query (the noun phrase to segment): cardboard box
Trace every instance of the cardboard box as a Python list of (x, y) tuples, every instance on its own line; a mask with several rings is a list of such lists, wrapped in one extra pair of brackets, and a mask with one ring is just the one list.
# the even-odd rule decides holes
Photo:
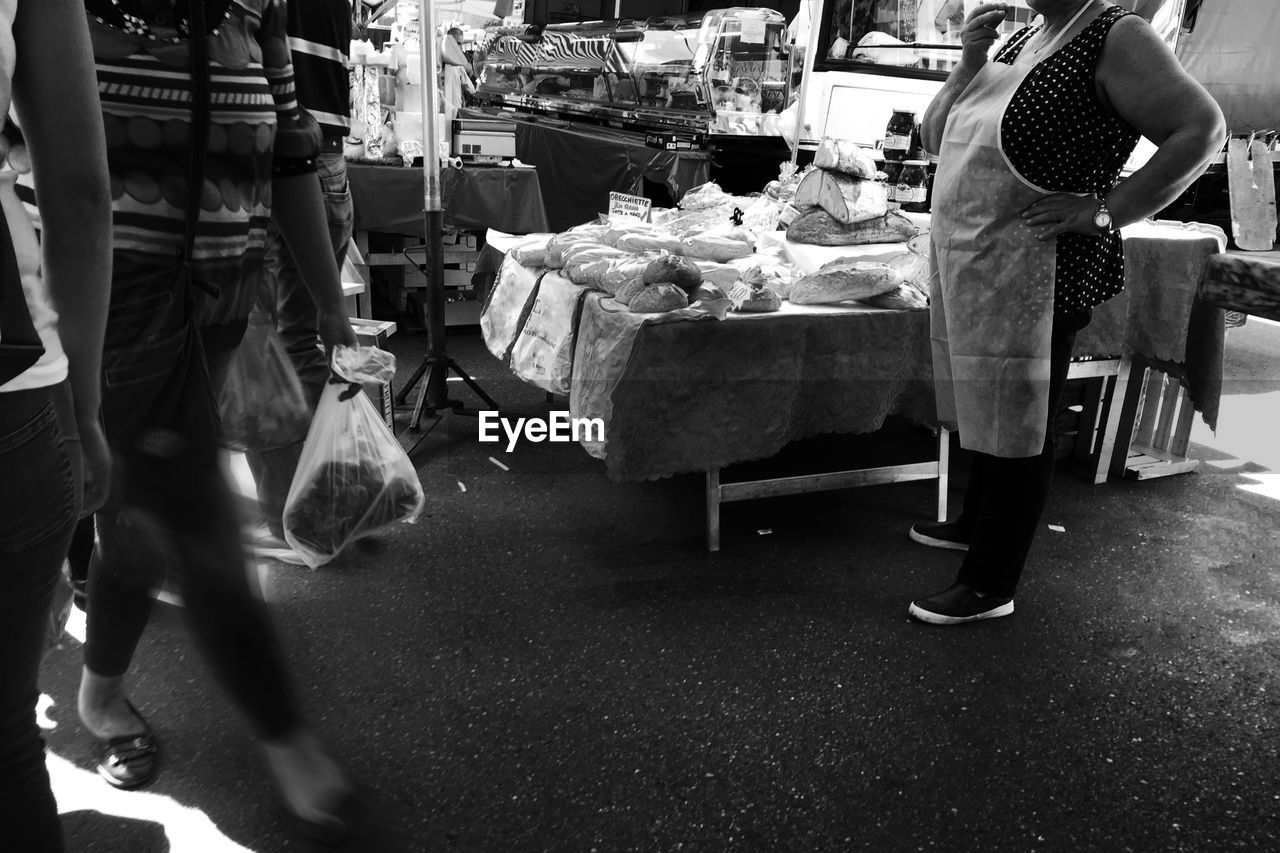
[[(397, 331), (397, 324), (393, 321), (381, 321), (350, 318), (351, 324), (361, 346), (373, 346), (384, 350), (387, 339)], [(395, 431), (393, 382), (381, 383), (369, 383), (364, 386), (364, 391), (394, 435)]]

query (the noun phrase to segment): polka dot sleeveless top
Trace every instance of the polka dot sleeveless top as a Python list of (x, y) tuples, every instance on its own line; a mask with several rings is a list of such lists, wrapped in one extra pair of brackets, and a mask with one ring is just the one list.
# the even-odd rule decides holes
[[(1014, 167), (1029, 181), (1052, 192), (1094, 193), (1103, 198), (1113, 187), (1141, 135), (1098, 99), (1095, 87), (1095, 71), (1107, 35), (1117, 20), (1130, 13), (1112, 5), (1063, 47), (1035, 67), (1014, 96), (1002, 120), (1001, 131), (1005, 151)], [(1055, 313), (1079, 313), (1103, 302), (1124, 290), (1123, 246), (1118, 234), (1101, 237), (1070, 233), (1058, 237), (1056, 258)], [(1029, 27), (1014, 35), (995, 56), (995, 61), (1012, 64), (1039, 27)]]

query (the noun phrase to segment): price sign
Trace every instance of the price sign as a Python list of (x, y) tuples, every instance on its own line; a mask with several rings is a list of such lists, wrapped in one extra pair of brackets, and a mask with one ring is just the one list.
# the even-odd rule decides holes
[(650, 199), (611, 191), (608, 212), (610, 217), (618, 216), (634, 218), (645, 222), (649, 221), (652, 203)]

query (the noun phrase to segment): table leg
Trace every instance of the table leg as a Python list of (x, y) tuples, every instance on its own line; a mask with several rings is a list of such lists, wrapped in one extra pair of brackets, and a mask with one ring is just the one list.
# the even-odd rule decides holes
[(1094, 473), (1094, 484), (1104, 483), (1107, 478), (1108, 470), (1123, 475), (1131, 441), (1134, 422), (1142, 391), (1141, 373), (1145, 368), (1137, 366), (1138, 380), (1134, 380), (1135, 367), (1131, 359), (1127, 357), (1122, 359), (1114, 380), (1114, 385), (1107, 411), (1107, 417)]
[(706, 472), (706, 501), (707, 525), (706, 530), (708, 551), (715, 552), (720, 549), (720, 506), (721, 502), (720, 469), (714, 469)]

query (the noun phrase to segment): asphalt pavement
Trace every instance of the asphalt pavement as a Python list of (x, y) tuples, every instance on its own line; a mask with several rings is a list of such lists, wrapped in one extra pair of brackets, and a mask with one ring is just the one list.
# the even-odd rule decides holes
[[(1197, 472), (1158, 480), (1092, 485), (1070, 467), (1061, 469), (1012, 617), (976, 626), (935, 629), (907, 619), (909, 600), (950, 584), (960, 558), (910, 543), (906, 529), (931, 513), (930, 485), (910, 483), (736, 504), (725, 508), (722, 551), (704, 550), (701, 478), (686, 476), (645, 483), (611, 483), (600, 463), (573, 444), (522, 443), (511, 453), (476, 442), (476, 421), (451, 414), (426, 438), (416, 457), (428, 499), (422, 519), (358, 547), (318, 572), (270, 561), (259, 567), (306, 706), (319, 729), (417, 851), (1161, 851), (1280, 850), (1280, 442), (1280, 327), (1252, 321), (1229, 334), (1226, 395), (1217, 436), (1198, 426), (1191, 454), (1205, 461)], [(164, 742), (162, 775), (146, 792), (113, 792), (93, 774), (93, 751), (73, 712), (80, 657), (74, 649), (53, 654), (42, 670), (49, 758), (71, 851), (203, 853), (300, 850), (246, 725), (204, 670), (174, 607), (160, 607), (137, 655), (130, 694)], [(450, 351), (510, 413), (546, 413), (544, 395), (509, 376), (473, 333), (450, 335)], [(426, 338), (402, 333), (391, 339), (403, 379), (422, 355)], [(798, 456), (856, 451), (860, 438), (804, 444)], [(919, 430), (897, 426), (890, 437), (907, 447), (928, 440)]]

